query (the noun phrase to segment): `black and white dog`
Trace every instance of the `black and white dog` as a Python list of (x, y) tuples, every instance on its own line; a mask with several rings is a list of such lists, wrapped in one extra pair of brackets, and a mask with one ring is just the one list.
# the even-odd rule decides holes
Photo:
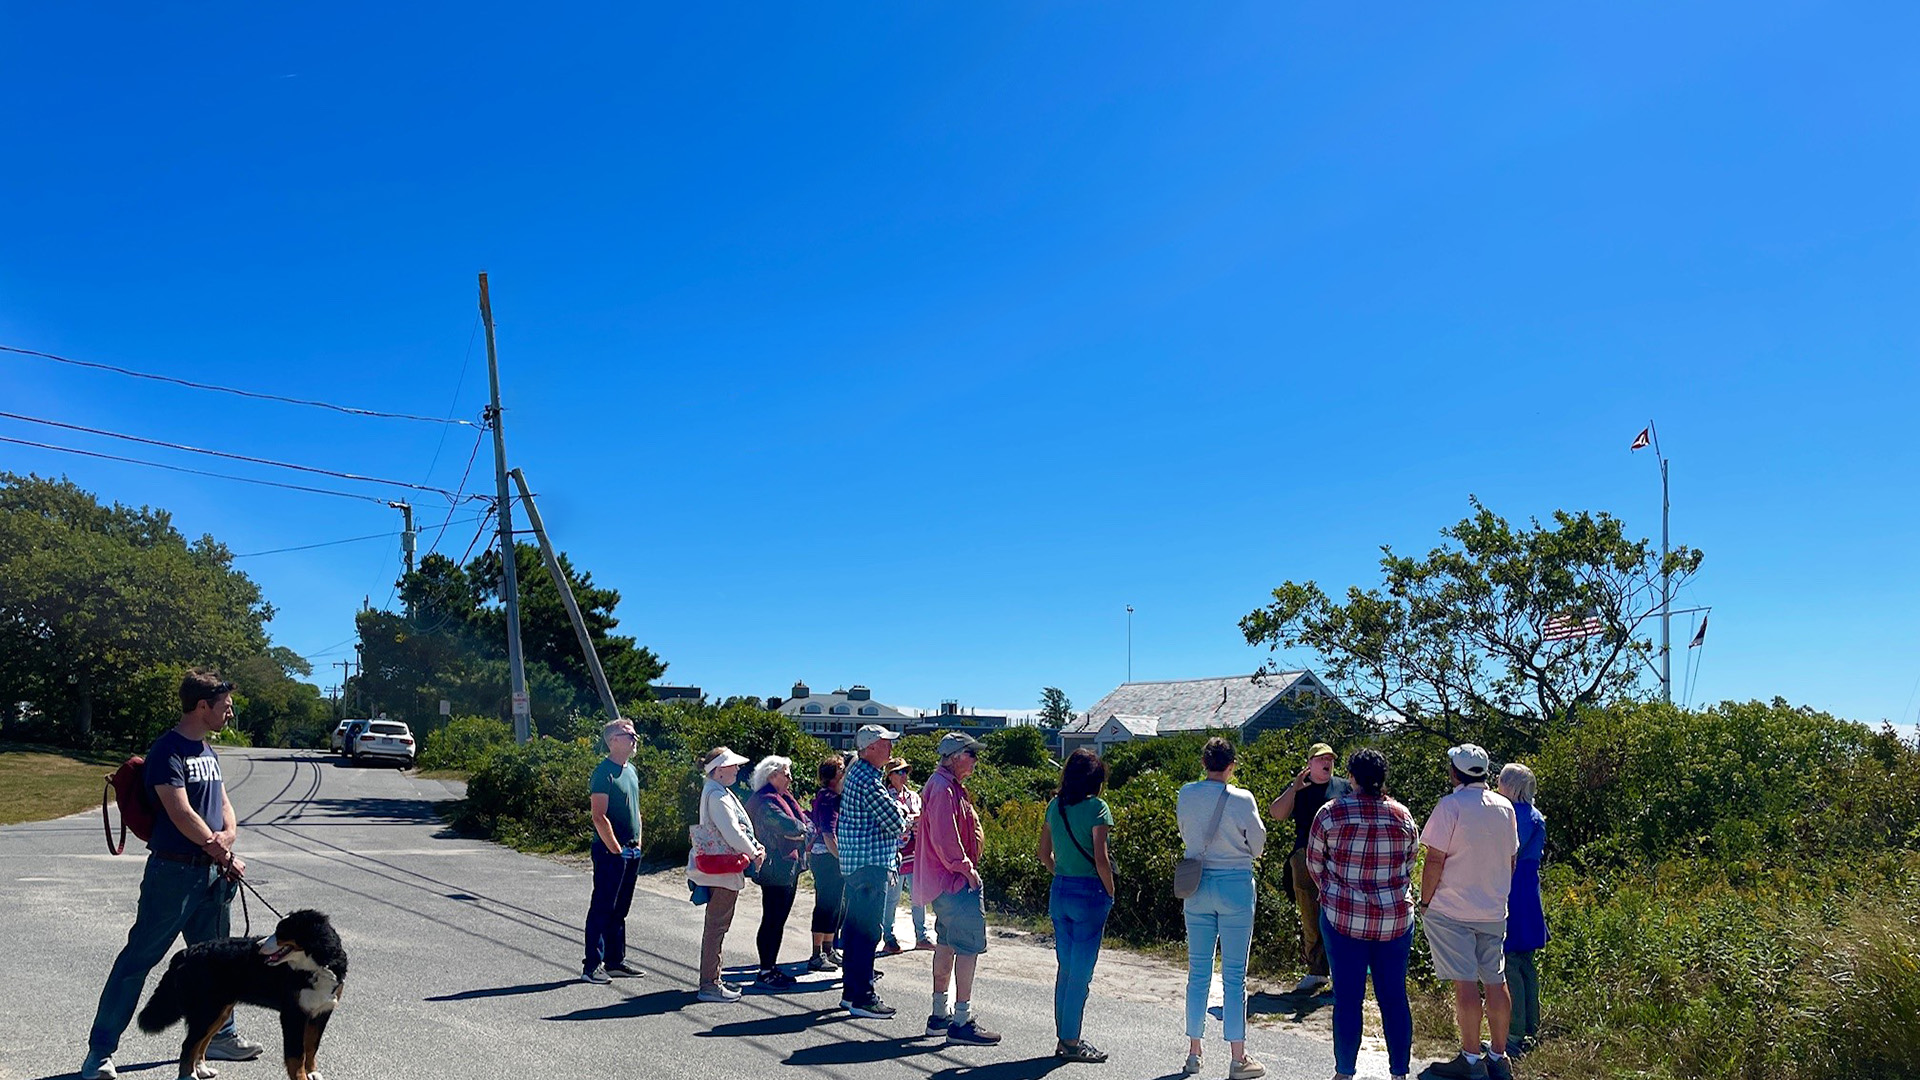
[(347, 956), (327, 917), (316, 910), (299, 910), (281, 920), (270, 938), (237, 938), (199, 943), (177, 952), (138, 1019), (141, 1029), (156, 1034), (184, 1018), (187, 1027), (179, 1065), (180, 1078), (213, 1076), (204, 1061), (208, 1043), (238, 1002), (277, 1010), (281, 1019), (285, 1066), (290, 1080), (321, 1080), (314, 1067), (319, 1040), (340, 997), (348, 965)]

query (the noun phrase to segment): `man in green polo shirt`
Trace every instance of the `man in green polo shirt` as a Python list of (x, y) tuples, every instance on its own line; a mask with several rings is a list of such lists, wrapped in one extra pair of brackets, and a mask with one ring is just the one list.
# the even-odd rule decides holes
[(637, 745), (637, 735), (631, 721), (616, 718), (602, 728), (608, 755), (596, 766), (590, 781), (590, 804), (594, 833), (592, 844), (593, 888), (585, 930), (584, 981), (605, 984), (615, 977), (642, 977), (645, 972), (625, 962), (626, 940), (625, 922), (630, 908), (640, 860), (641, 824), (637, 775), (629, 761)]

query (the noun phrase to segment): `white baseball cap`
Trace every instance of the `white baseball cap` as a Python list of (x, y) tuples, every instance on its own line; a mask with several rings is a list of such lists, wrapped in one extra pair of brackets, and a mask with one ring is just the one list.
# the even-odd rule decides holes
[(856, 750), (864, 750), (874, 742), (883, 740), (890, 741), (897, 740), (902, 736), (899, 732), (890, 730), (880, 725), (870, 724), (859, 727), (855, 733), (854, 742)]
[(1465, 776), (1475, 779), (1484, 779), (1488, 774), (1490, 767), (1490, 758), (1488, 752), (1477, 744), (1465, 743), (1449, 748), (1448, 756), (1455, 769)]

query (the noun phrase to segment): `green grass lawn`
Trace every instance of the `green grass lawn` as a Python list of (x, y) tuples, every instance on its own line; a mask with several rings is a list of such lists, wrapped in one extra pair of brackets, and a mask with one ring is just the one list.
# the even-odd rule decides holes
[(51, 819), (100, 805), (104, 776), (118, 766), (125, 756), (67, 751), (9, 743), (0, 744), (0, 825)]

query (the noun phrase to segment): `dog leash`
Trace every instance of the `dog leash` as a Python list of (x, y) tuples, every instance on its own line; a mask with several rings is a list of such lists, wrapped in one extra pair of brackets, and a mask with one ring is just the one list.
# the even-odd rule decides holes
[(245, 878), (227, 873), (222, 874), (241, 887), (240, 898), (242, 903), (244, 924), (242, 937), (251, 937), (250, 913), (245, 894), (251, 891), (279, 920), (286, 917)]

